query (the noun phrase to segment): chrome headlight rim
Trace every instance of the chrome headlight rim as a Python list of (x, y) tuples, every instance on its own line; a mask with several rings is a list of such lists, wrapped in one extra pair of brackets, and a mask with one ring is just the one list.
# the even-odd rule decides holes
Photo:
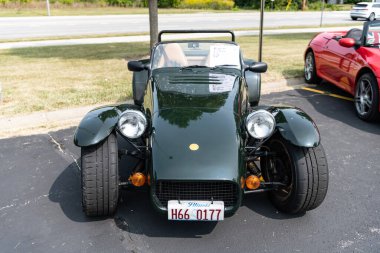
[[(269, 137), (273, 134), (276, 127), (276, 122), (274, 117), (272, 113), (268, 112), (268, 111), (263, 109), (259, 109), (259, 110), (252, 112), (248, 115), (246, 119), (245, 126), (247, 131), (250, 136), (256, 139), (265, 139)], [(250, 131), (248, 125), (254, 117), (258, 117), (260, 114), (264, 114), (270, 118), (272, 122), (271, 123), (272, 126), (270, 130), (267, 135), (263, 136), (259, 136), (255, 134), (256, 133)]]
[[(136, 139), (141, 137), (146, 131), (148, 124), (147, 118), (146, 117), (144, 113), (138, 110), (132, 109), (127, 109), (126, 111), (122, 112), (120, 116), (117, 124), (118, 128), (118, 131), (125, 137), (131, 139)], [(142, 124), (143, 128), (143, 130), (140, 130), (137, 134), (133, 135), (131, 135), (123, 131), (123, 127), (126, 123), (126, 122), (125, 118), (129, 116), (131, 114), (136, 114)]]

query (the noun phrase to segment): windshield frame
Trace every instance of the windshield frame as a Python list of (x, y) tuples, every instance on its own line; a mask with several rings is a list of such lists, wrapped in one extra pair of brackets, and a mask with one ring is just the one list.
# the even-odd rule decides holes
[[(373, 47), (376, 45), (367, 44), (367, 38), (370, 26), (374, 24), (376, 24), (373, 26), (379, 27), (379, 34), (380, 32), (380, 20), (376, 20), (374, 21), (366, 21), (363, 26), (363, 32), (362, 34), (361, 45), (365, 47)], [(376, 46), (379, 47), (379, 45)]]
[[(150, 68), (153, 72), (153, 70), (163, 69), (165, 68), (157, 68), (153, 69), (154, 56), (157, 48), (160, 45), (168, 44), (173, 43), (212, 43), (229, 44), (234, 45), (240, 47), (237, 43), (233, 41), (215, 40), (172, 40), (170, 41), (165, 41), (156, 43), (153, 47), (151, 51), (150, 60)], [(239, 68), (232, 68), (241, 71), (244, 67), (244, 63), (241, 50), (239, 47), (239, 59), (240, 64)], [(216, 67), (211, 67), (205, 66), (205, 68), (210, 69), (214, 68)], [(167, 68), (174, 68), (172, 67), (164, 67)], [(233, 69), (229, 67), (225, 67), (231, 69)]]

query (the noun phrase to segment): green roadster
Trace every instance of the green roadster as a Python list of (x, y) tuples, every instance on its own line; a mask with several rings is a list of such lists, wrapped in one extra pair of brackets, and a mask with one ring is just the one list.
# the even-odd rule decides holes
[[(89, 112), (79, 124), (74, 137), (74, 143), (81, 148), (81, 165), (83, 208), (86, 215), (91, 216), (112, 215), (117, 208), (120, 188), (125, 187), (131, 190), (141, 187), (149, 191), (153, 207), (164, 214), (171, 220), (189, 220), (218, 221), (235, 213), (241, 204), (244, 194), (266, 191), (276, 208), (287, 213), (303, 213), (319, 206), (324, 200), (328, 186), (328, 168), (318, 129), (312, 119), (302, 110), (292, 107), (259, 106), (261, 80), (259, 75), (268, 69), (265, 63), (244, 59), (233, 33), (229, 31), (161, 31), (158, 42), (152, 49), (150, 59), (129, 62), (128, 67), (133, 73), (133, 94), (134, 104), (123, 104), (100, 107)], [(163, 33), (191, 33), (229, 33), (231, 40), (189, 40), (161, 41)], [(132, 158), (135, 164), (132, 168), (122, 165), (121, 160)]]

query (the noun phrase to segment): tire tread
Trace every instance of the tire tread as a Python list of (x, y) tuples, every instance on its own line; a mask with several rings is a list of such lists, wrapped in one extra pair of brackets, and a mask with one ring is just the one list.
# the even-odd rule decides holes
[(118, 198), (118, 165), (117, 142), (115, 134), (113, 132), (106, 140), (99, 144), (92, 146), (82, 148), (82, 204), (84, 212), (88, 216), (105, 216), (112, 215), (116, 209)]

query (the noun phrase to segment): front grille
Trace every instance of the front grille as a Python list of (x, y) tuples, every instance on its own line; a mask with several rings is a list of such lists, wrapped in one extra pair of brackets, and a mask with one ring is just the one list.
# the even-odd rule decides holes
[(161, 180), (156, 182), (155, 192), (156, 196), (160, 202), (163, 207), (167, 207), (167, 202), (170, 200), (208, 200), (223, 201), (226, 208), (236, 205), (238, 196), (238, 187), (236, 183), (230, 182), (217, 181), (193, 182), (185, 182), (167, 181)]

